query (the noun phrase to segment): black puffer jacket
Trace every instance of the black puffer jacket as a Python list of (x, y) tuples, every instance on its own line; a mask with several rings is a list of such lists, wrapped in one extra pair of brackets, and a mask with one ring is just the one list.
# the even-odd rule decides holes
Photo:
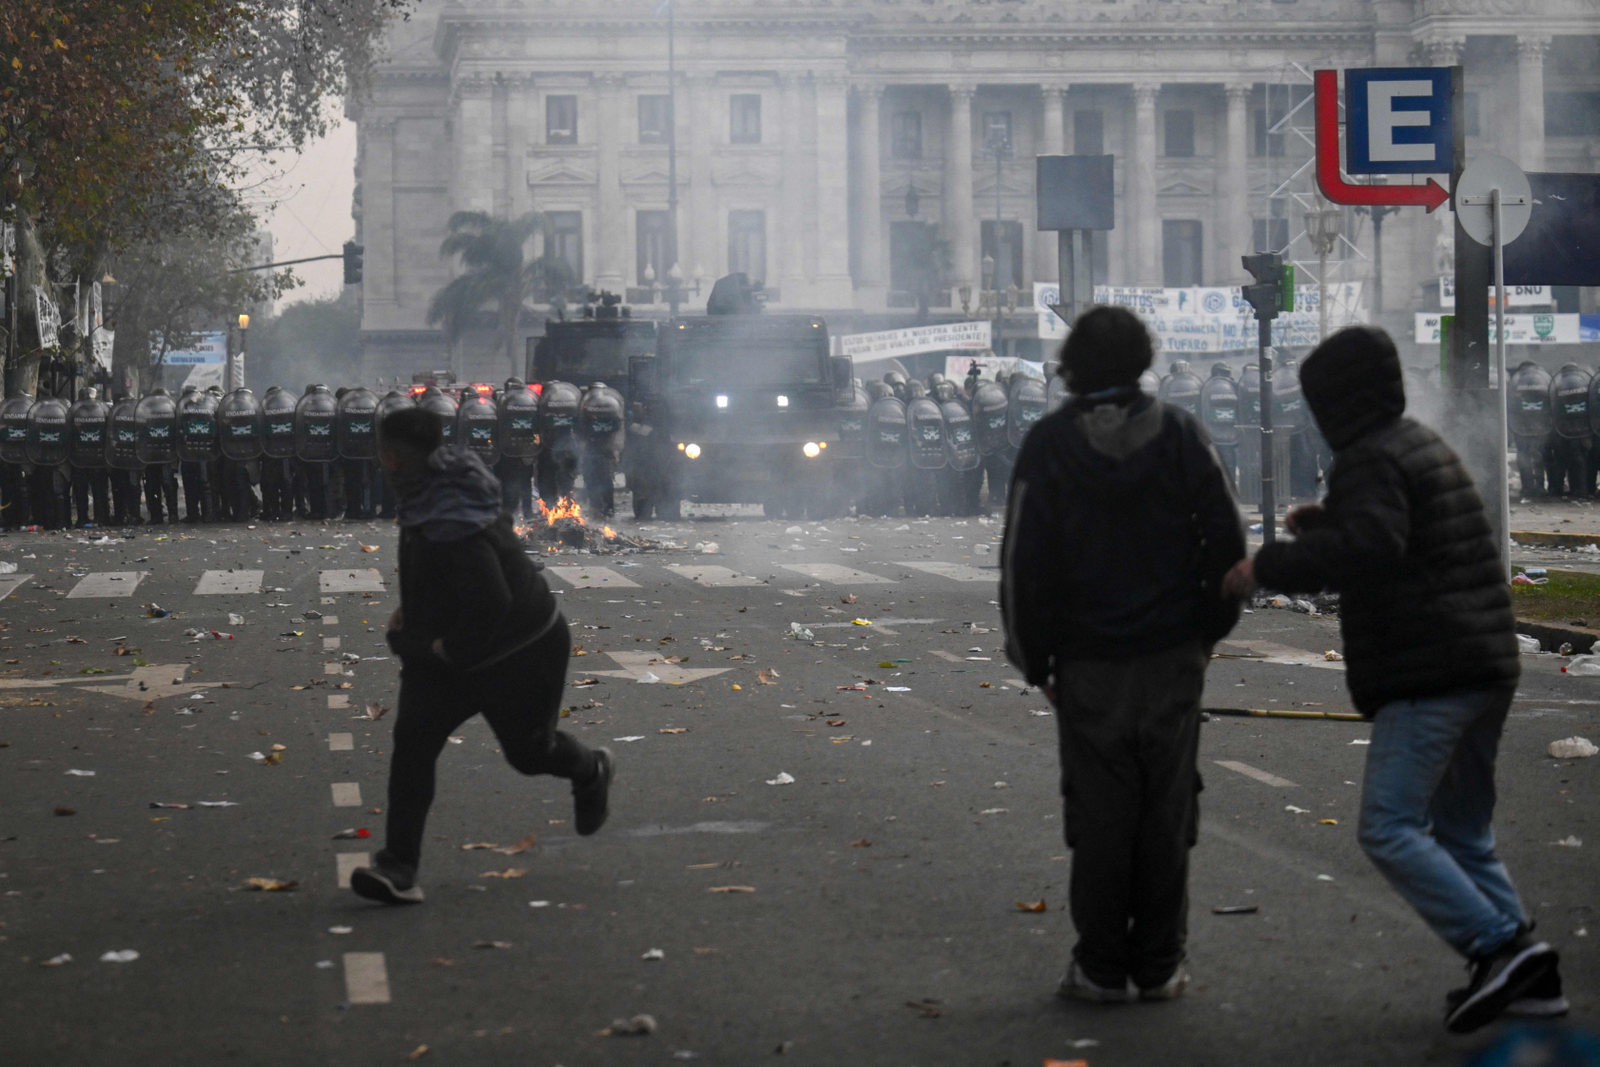
[(1387, 702), (1460, 690), (1516, 685), (1520, 668), (1509, 589), (1482, 500), (1461, 460), (1437, 433), (1407, 417), (1399, 361), (1391, 341), (1380, 331), (1357, 327), (1336, 333), (1307, 360), (1300, 375), (1304, 394), (1335, 455), (1323, 508), (1292, 542), (1265, 546), (1255, 558), (1255, 577), (1263, 587), (1284, 592), (1339, 591), (1348, 683), (1357, 710), (1369, 717)]

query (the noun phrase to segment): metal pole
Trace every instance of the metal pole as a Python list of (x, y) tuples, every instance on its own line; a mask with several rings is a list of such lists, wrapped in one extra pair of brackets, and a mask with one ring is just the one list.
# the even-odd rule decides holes
[(1372, 305), (1374, 314), (1380, 316), (1383, 312), (1383, 265), (1382, 242), (1382, 224), (1386, 211), (1381, 207), (1374, 207), (1372, 211), (1374, 254), (1374, 287)]
[(1258, 361), (1260, 376), (1260, 393), (1261, 481), (1262, 485), (1261, 508), (1264, 544), (1272, 544), (1275, 539), (1275, 515), (1276, 509), (1274, 485), (1273, 423), (1273, 382), (1272, 377), (1273, 361), (1271, 345), (1272, 319), (1258, 319)]
[(238, 351), (233, 358), (231, 389), (239, 389), (245, 387), (245, 358), (247, 351), (247, 343), (248, 327), (239, 329), (239, 336), (240, 342)]
[(1502, 475), (1498, 504), (1502, 557), (1507, 579), (1510, 580), (1510, 515), (1507, 462), (1508, 442), (1508, 405), (1505, 401), (1506, 377), (1505, 343), (1506, 339), (1505, 310), (1506, 295), (1505, 290), (1502, 233), (1502, 206), (1501, 189), (1495, 188), (1490, 191), (1493, 266), (1493, 275), (1496, 292), (1496, 309), (1493, 380), (1493, 389), (1500, 392), (1501, 401), (1498, 405), (1498, 432), (1497, 469)]
[(996, 138), (995, 145), (996, 177), (995, 193), (996, 203), (995, 228), (995, 269), (993, 275), (995, 314), (991, 347), (997, 357), (1002, 357), (1003, 307), (1001, 300), (1002, 261), (1005, 255), (1002, 220), (1001, 184), (1003, 143)]
[(1319, 297), (1319, 341), (1327, 336), (1327, 303), (1326, 299), (1327, 289), (1325, 281), (1327, 258), (1326, 243), (1325, 239), (1319, 239), (1318, 249), (1319, 259), (1318, 291)]
[(1067, 324), (1069, 328), (1080, 312), (1077, 305), (1076, 252), (1076, 231), (1063, 231), (1058, 231), (1058, 269), (1060, 296), (1058, 303), (1067, 313)]
[[(668, 261), (662, 268), (669, 272), (678, 261), (678, 203), (676, 165), (676, 106), (675, 47), (675, 3), (668, 1), (668, 72), (669, 78), (668, 175), (669, 185), (668, 196), (669, 236)], [(673, 283), (668, 277), (668, 297), (671, 316), (676, 318), (679, 313), (681, 294), (679, 285)]]

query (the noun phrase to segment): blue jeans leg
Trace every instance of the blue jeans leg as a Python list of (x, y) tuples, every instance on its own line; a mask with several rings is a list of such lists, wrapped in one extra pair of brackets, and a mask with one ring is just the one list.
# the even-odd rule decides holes
[(1492, 827), (1495, 754), (1513, 693), (1512, 689), (1466, 691), (1393, 702), (1379, 709), (1374, 722), (1363, 790), (1359, 837), (1363, 849), (1385, 877), (1438, 934), (1466, 957), (1490, 953), (1512, 937), (1526, 917), (1504, 866), (1495, 855)]

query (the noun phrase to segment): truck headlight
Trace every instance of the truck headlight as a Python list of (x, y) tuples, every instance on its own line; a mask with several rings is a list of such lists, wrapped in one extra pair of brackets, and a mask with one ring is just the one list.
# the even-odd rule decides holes
[(697, 459), (701, 454), (701, 447), (696, 443), (689, 443), (684, 448), (684, 454), (690, 459)]
[(808, 458), (817, 458), (821, 452), (821, 446), (816, 442), (806, 442), (803, 446), (802, 450), (804, 455)]
[(715, 398), (715, 404), (718, 409), (726, 409), (729, 405), (729, 399), (727, 395), (717, 395)]
[(789, 404), (789, 398), (785, 395), (780, 395), (775, 398), (778, 408), (786, 408)]

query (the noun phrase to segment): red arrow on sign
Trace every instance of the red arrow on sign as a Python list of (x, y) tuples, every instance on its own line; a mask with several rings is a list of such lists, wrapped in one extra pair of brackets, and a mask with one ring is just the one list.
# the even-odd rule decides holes
[(1316, 171), (1318, 184), (1324, 196), (1333, 203), (1349, 205), (1378, 205), (1423, 206), (1431, 213), (1449, 200), (1449, 192), (1431, 177), (1425, 185), (1381, 185), (1357, 184), (1346, 181), (1341, 171), (1339, 147), (1338, 92), (1338, 71), (1317, 69), (1314, 73)]

